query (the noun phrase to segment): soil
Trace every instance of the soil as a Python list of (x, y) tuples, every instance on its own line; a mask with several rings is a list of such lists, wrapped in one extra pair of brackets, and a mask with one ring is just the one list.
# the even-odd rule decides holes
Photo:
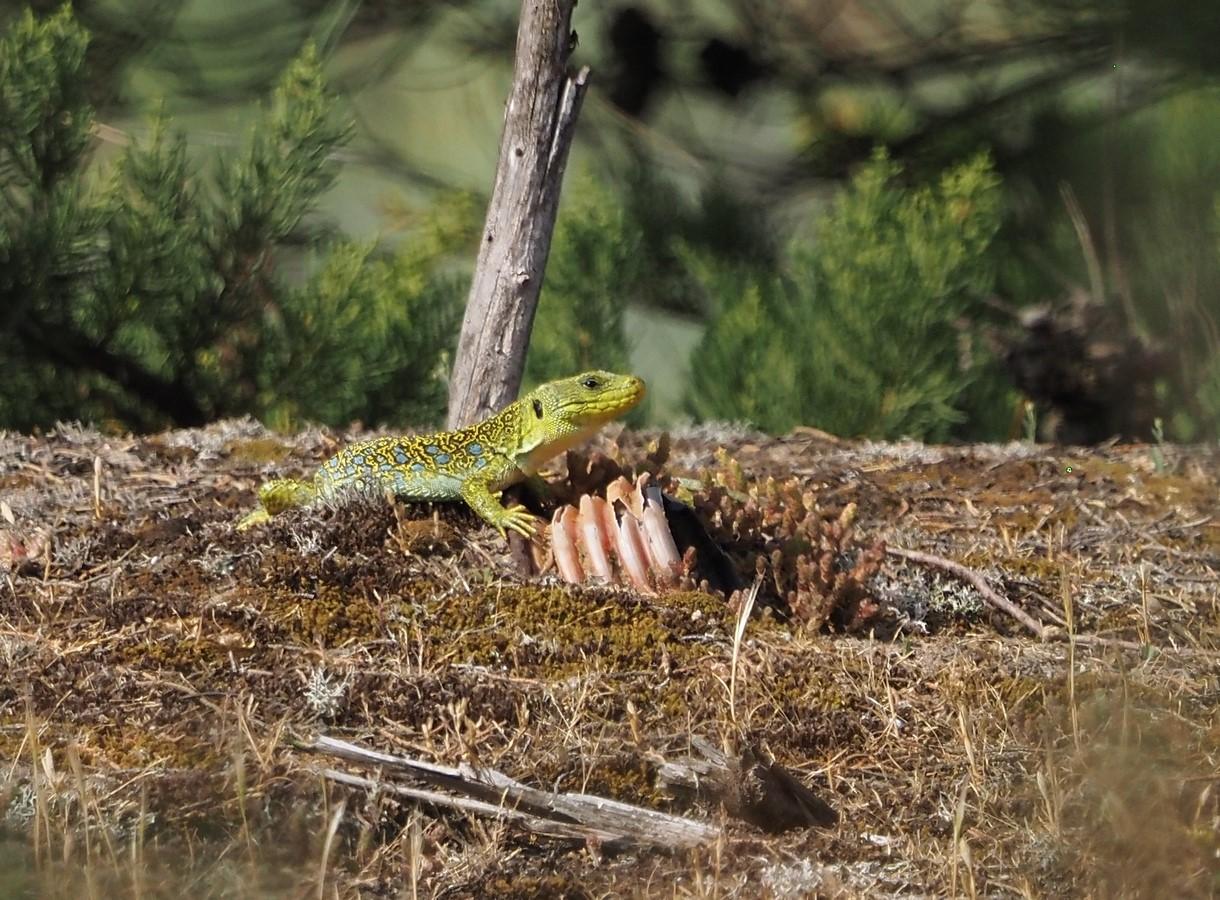
[[(342, 444), (367, 433), (276, 436), (245, 420), (144, 437), (112, 436), (65, 425), (44, 436), (0, 436), (0, 896), (391, 897), (1216, 896), (1220, 891), (1220, 452), (1216, 447), (865, 444), (803, 431), (778, 439), (726, 428), (674, 433), (663, 473), (694, 491), (716, 482), (725, 516), (695, 504), (748, 583), (756, 560), (733, 537), (734, 505), (761, 507), (751, 541), (775, 542), (798, 493), (829, 523), (854, 504), (855, 521), (833, 560), (846, 573), (867, 546), (911, 549), (960, 562), (1048, 630), (1040, 637), (950, 573), (888, 554), (868, 575), (869, 619), (789, 616), (781, 588), (749, 623), (733, 670), (735, 609), (722, 594), (690, 588), (647, 598), (621, 586), (563, 586), (551, 575), (520, 576), (508, 544), (460, 505), (362, 504), (291, 511), (245, 534), (233, 529), (265, 477), (305, 475)], [(511, 824), (336, 784), (321, 773), (347, 765), (300, 749), (317, 733), (448, 766), (489, 766), (535, 787), (595, 794), (716, 824), (722, 837), (694, 851), (614, 847), (532, 834)], [(838, 812), (837, 825), (770, 831), (703, 800), (671, 795), (657, 779), (659, 763), (688, 756), (695, 736), (729, 752), (772, 758)], [(626, 467), (655, 456), (655, 435), (615, 434), (599, 446)]]

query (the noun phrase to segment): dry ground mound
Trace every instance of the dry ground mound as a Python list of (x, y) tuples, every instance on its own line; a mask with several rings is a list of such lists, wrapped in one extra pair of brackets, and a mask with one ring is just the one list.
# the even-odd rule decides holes
[[(243, 536), (231, 527), (265, 475), (307, 472), (340, 442), (317, 430), (283, 440), (246, 421), (142, 438), (115, 438), (64, 426), (46, 437), (0, 437), (0, 896), (776, 896), (1210, 896), (1220, 893), (1220, 598), (1219, 452), (1203, 448), (866, 445), (695, 431), (675, 438), (669, 473), (697, 475), (723, 446), (749, 480), (796, 476), (828, 516), (854, 502), (860, 537), (962, 561), (1032, 616), (1093, 642), (1039, 641), (954, 578), (890, 556), (871, 583), (891, 638), (823, 633), (764, 617), (748, 627), (729, 704), (733, 617), (720, 597), (691, 591), (648, 599), (620, 589), (576, 589), (514, 576), (501, 540), (460, 508), (412, 530), (386, 504), (294, 512)], [(321, 732), (436, 763), (488, 765), (536, 787), (594, 793), (723, 825), (721, 840), (696, 851), (620, 850), (538, 836), (484, 818), (419, 808), (392, 796), (334, 785), (318, 774), (330, 762), (296, 748), (293, 740)], [(714, 806), (670, 797), (655, 781), (657, 761), (687, 754), (693, 737), (769, 754), (839, 811), (838, 825), (771, 834)], [(622, 455), (644, 454), (639, 438), (620, 436)]]

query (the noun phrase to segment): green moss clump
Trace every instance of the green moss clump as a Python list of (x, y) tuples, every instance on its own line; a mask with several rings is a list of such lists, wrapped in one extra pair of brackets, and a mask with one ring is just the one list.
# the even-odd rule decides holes
[(592, 896), (579, 882), (569, 875), (553, 873), (539, 876), (528, 875), (506, 876), (497, 876), (484, 881), (480, 886), (479, 894), (491, 898), (540, 898), (564, 897), (569, 898), (582, 898)]
[(228, 761), (215, 744), (204, 741), (184, 740), (166, 735), (156, 729), (123, 724), (110, 727), (90, 729), (87, 736), (78, 736), (76, 742), (80, 749), (82, 761), (87, 765), (99, 765), (104, 760), (106, 764), (123, 768), (140, 769), (155, 763), (168, 768), (182, 770), (196, 769), (205, 770), (225, 765)]
[(682, 663), (706, 652), (684, 636), (713, 634), (727, 635), (728, 613), (720, 599), (696, 592), (676, 593), (654, 603), (641, 602), (625, 595), (594, 595), (562, 589), (531, 586), (505, 586), (445, 599), (408, 614), (448, 658), (477, 664), (510, 666), (558, 677), (586, 669), (594, 658), (609, 671), (630, 671)]
[(621, 754), (609, 759), (599, 761), (589, 774), (587, 784), (581, 789), (586, 792), (613, 798), (623, 802), (632, 803), (651, 808), (662, 807), (666, 801), (666, 794), (657, 788), (656, 771), (647, 761), (634, 754)]
[(229, 650), (213, 640), (173, 635), (166, 637), (156, 637), (122, 647), (118, 655), (123, 662), (144, 666), (163, 667), (183, 671), (190, 671), (209, 668), (225, 658)]
[(830, 673), (818, 670), (815, 666), (801, 665), (782, 665), (766, 686), (774, 699), (774, 705), (780, 709), (799, 709), (807, 711), (815, 710), (825, 712), (839, 711), (849, 707), (849, 699)]
[(255, 464), (278, 462), (286, 458), (292, 451), (291, 446), (275, 438), (264, 438), (258, 439), (232, 442), (227, 445), (226, 449), (231, 459), (238, 462)]
[(362, 597), (350, 595), (334, 585), (320, 585), (312, 598), (284, 592), (272, 592), (266, 599), (265, 611), (271, 621), (285, 632), (290, 640), (305, 644), (319, 644), (330, 647), (379, 639), (385, 636), (385, 621), (382, 610), (374, 603)]

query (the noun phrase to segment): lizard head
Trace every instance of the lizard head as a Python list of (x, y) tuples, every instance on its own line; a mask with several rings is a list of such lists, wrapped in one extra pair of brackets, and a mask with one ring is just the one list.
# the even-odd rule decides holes
[(624, 414), (639, 403), (645, 392), (645, 382), (634, 376), (617, 374), (604, 371), (590, 371), (575, 376), (543, 384), (522, 397), (518, 402), (525, 432), (522, 449), (537, 463), (560, 453), (584, 439), (604, 424)]

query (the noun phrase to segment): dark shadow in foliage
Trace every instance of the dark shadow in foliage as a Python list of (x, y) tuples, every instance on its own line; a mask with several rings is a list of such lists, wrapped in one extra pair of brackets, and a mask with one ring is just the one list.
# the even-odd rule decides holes
[(315, 53), (309, 46), (288, 69), (241, 148), (200, 164), (163, 117), (155, 122), (147, 140), (130, 144), (115, 164), (97, 176), (88, 167), (93, 111), (85, 93), (88, 37), (67, 8), (45, 20), (23, 15), (0, 36), (0, 287), (0, 366), (12, 376), (0, 398), (0, 427), (30, 428), (69, 418), (108, 420), (139, 428), (199, 424), (217, 417), (255, 413), (285, 426), (305, 415), (339, 425), (357, 417), (375, 420), (436, 419), (443, 403), (439, 388), (456, 324), (462, 285), (441, 275), (442, 258), (474, 231), (473, 218), (438, 204), (404, 252), (378, 256), (372, 248), (333, 242), (312, 276), (289, 278), (290, 249), (301, 241), (319, 197), (333, 185), (338, 169), (334, 154), (351, 132), (337, 117)]

